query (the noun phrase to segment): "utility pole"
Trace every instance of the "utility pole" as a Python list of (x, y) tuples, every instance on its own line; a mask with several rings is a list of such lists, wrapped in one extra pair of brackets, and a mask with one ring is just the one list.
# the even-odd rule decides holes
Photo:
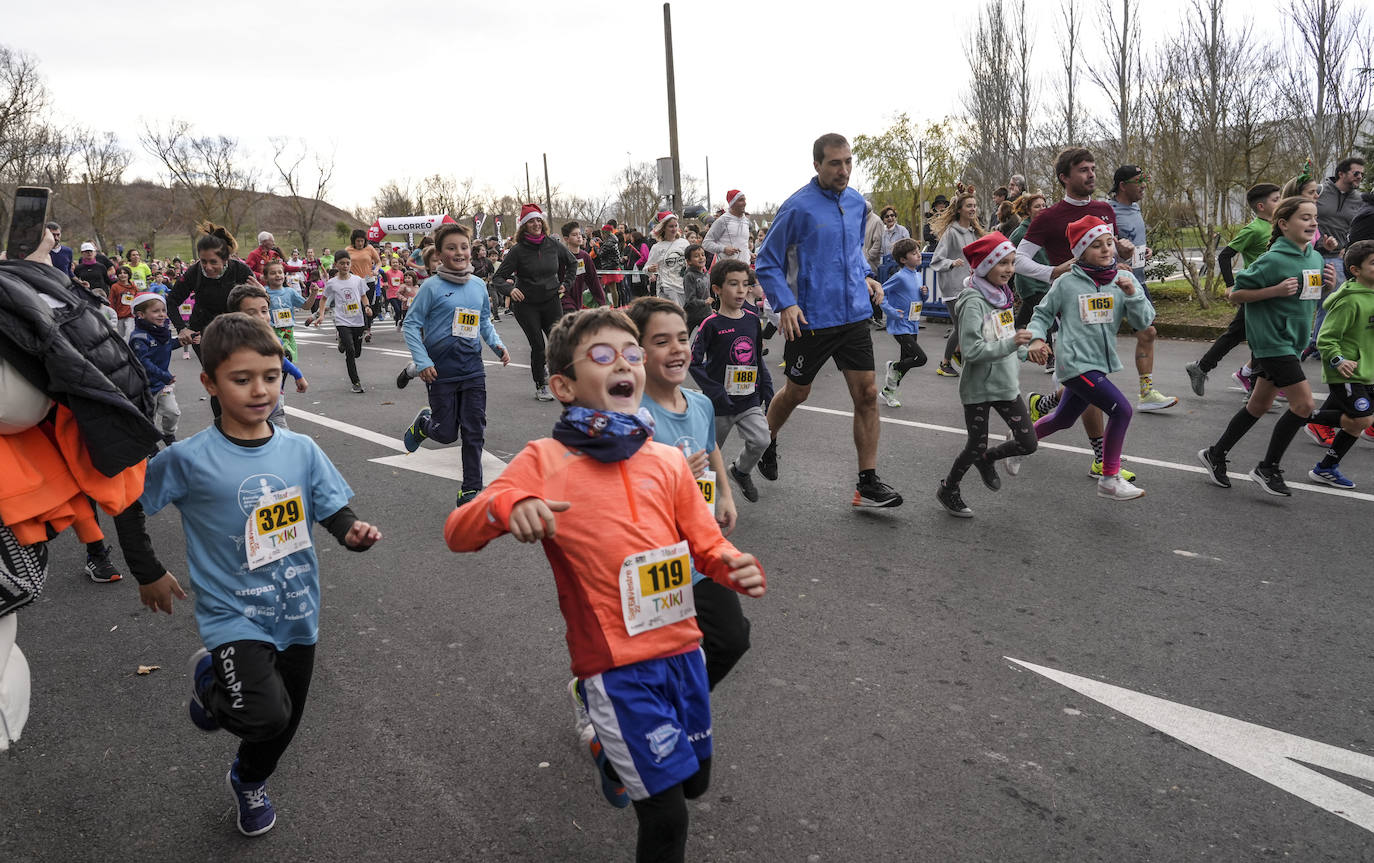
[(532, 197), (530, 185), (530, 178), (528, 162), (525, 162), (526, 184), (526, 189), (527, 193), (526, 198), (527, 202), (532, 201)]
[(670, 147), (670, 154), (673, 164), (673, 210), (680, 215), (682, 206), (682, 189), (678, 141), (674, 71), (670, 3), (665, 2), (663, 6), (665, 49)]
[[(548, 218), (552, 220), (552, 208), (551, 189), (549, 181), (549, 176), (547, 158), (547, 154), (543, 153), (543, 158), (546, 192), (546, 208), (545, 213)], [(546, 233), (552, 230), (551, 224), (546, 227)]]
[(705, 156), (705, 172), (706, 194), (706, 209), (708, 213), (712, 212), (712, 200), (710, 188), (710, 179), (709, 156)]

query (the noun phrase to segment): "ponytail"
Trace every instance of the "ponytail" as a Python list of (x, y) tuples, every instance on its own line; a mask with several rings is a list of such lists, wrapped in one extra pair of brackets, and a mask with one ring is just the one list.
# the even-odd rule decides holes
[(196, 243), (196, 252), (211, 251), (227, 261), (236, 249), (237, 244), (233, 236), (226, 229), (211, 222), (206, 221), (197, 225), (197, 229), (201, 231), (203, 235)]
[(1294, 195), (1283, 199), (1277, 206), (1274, 212), (1269, 246), (1271, 249), (1273, 245), (1282, 234), (1279, 224), (1281, 220), (1286, 221), (1292, 218), (1303, 203), (1316, 205), (1311, 199), (1300, 195)]

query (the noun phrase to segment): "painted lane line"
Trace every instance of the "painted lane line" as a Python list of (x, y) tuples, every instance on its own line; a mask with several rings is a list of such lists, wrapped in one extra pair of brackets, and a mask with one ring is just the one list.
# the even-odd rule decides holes
[(1003, 657), (1010, 662), (1049, 679), (1227, 763), (1366, 830), (1374, 833), (1374, 797), (1308, 768), (1307, 764), (1367, 781), (1374, 781), (1374, 758), (1364, 754), (1054, 669), (1041, 666), (1010, 657)]
[(1221, 558), (1205, 555), (1195, 552), (1179, 549), (1174, 549), (1172, 554), (1191, 559), (1197, 559), (1218, 562), (1222, 562)]
[(405, 452), (404, 445), (398, 437), (385, 435), (320, 414), (306, 411), (287, 404), (285, 409), (288, 416), (318, 424), (399, 452)]
[[(337, 339), (329, 339), (323, 334), (312, 334), (308, 337), (302, 339), (302, 334), (297, 333), (297, 343), (318, 346), (336, 347)], [(364, 345), (362, 350), (376, 352), (392, 356), (401, 357), (410, 362), (412, 356), (408, 351)], [(487, 366), (503, 366), (500, 361), (484, 357), (483, 364)], [(512, 361), (509, 366), (514, 368), (529, 369), (529, 365)]]

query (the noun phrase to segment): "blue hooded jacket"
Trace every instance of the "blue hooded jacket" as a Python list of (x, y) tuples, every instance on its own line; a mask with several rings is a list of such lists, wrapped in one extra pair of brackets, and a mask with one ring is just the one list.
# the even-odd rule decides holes
[(866, 320), (873, 314), (865, 278), (873, 274), (861, 251), (868, 206), (861, 194), (848, 187), (839, 194), (822, 188), (815, 177), (782, 205), (757, 255), (756, 274), (772, 308), (780, 312), (793, 305), (800, 306), (807, 321), (805, 330), (818, 330)]

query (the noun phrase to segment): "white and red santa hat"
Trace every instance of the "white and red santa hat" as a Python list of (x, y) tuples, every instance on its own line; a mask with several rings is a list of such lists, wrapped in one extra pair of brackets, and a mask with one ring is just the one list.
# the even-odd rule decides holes
[(1015, 246), (1000, 232), (994, 231), (963, 247), (962, 252), (965, 259), (973, 270), (974, 274), (985, 278), (992, 268), (1008, 255), (1015, 251)]
[(544, 213), (537, 204), (531, 203), (527, 203), (522, 205), (517, 223), (517, 227), (521, 226), (532, 219), (541, 219), (547, 224), (547, 220)]
[(741, 190), (733, 189), (726, 192), (725, 199), (727, 207), (733, 204), (733, 200), (742, 194)]
[(155, 292), (148, 291), (140, 293), (133, 298), (130, 304), (131, 308), (136, 310), (143, 304), (154, 300), (166, 303), (165, 297)]
[(1071, 253), (1075, 259), (1079, 258), (1096, 239), (1104, 235), (1114, 236), (1114, 231), (1112, 226), (1099, 216), (1091, 215), (1086, 215), (1081, 218), (1069, 224), (1066, 230), (1066, 236), (1071, 248)]

